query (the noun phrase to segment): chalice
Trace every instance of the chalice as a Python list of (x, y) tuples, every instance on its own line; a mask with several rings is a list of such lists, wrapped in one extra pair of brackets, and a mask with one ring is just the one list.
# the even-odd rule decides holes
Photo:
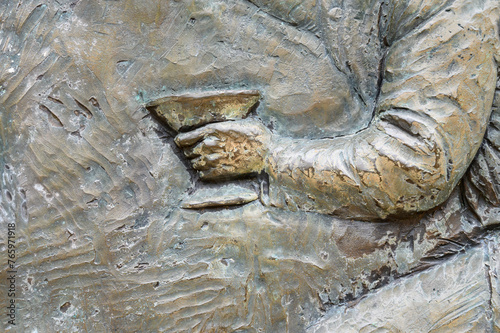
[[(146, 109), (159, 121), (177, 133), (190, 131), (210, 123), (233, 120), (245, 119), (255, 107), (260, 99), (260, 93), (256, 90), (227, 90), (225, 91), (215, 91), (168, 96), (152, 101), (146, 105)], [(181, 202), (181, 207), (188, 209), (197, 209), (232, 206), (245, 204), (259, 199), (262, 192), (254, 177), (253, 179), (241, 179), (206, 181), (195, 179), (194, 187), (187, 197)]]

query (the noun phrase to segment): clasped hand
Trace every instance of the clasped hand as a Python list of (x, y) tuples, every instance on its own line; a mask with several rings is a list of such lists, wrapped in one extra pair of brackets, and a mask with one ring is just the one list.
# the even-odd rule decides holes
[(211, 180), (237, 176), (262, 171), (265, 167), (268, 152), (271, 141), (271, 132), (262, 124), (254, 120), (246, 119), (245, 120), (229, 121), (210, 124), (189, 132), (179, 134), (175, 139), (176, 144), (182, 149), (187, 158), (191, 160), (194, 169), (198, 170), (202, 179)]

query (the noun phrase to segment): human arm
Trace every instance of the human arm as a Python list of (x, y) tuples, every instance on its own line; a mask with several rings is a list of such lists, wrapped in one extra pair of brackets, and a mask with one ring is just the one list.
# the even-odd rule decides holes
[[(251, 170), (242, 167), (241, 174), (264, 169), (270, 175), (271, 187), (270, 193), (271, 203), (276, 206), (331, 214), (347, 218), (370, 220), (384, 219), (391, 216), (401, 216), (431, 209), (446, 200), (472, 160), (482, 140), (490, 114), (496, 78), (496, 60), (498, 53), (498, 8), (494, 1), (464, 1), (455, 2), (417, 25), (410, 25), (410, 31), (391, 40), (382, 70), (383, 74), (374, 119), (368, 128), (355, 134), (340, 138), (316, 140), (280, 138), (275, 135), (266, 140), (254, 139), (268, 136), (266, 130), (255, 125), (251, 140), (257, 143), (256, 155), (245, 149), (245, 156), (253, 156), (258, 163), (251, 163)], [(235, 141), (225, 134), (231, 131), (248, 132), (251, 125), (249, 121), (240, 131), (229, 122), (210, 125), (199, 132), (198, 156), (207, 156), (213, 152), (203, 138), (216, 137), (228, 139), (231, 144), (218, 146), (223, 156), (231, 156)], [(226, 164), (227, 175), (238, 174), (239, 168), (231, 168), (231, 160), (217, 158), (213, 159), (208, 167), (220, 176), (226, 172), (219, 166)], [(208, 168), (206, 164), (194, 166), (200, 168)], [(183, 146), (182, 136), (177, 142)]]
[(498, 52), (498, 9), (493, 1), (472, 2), (459, 1), (438, 13), (430, 20), (399, 39), (388, 49), (380, 94), (374, 119), (368, 128), (354, 135), (341, 138), (318, 140), (280, 140), (270, 150), (266, 169), (270, 176), (272, 185), (281, 192), (271, 197), (273, 205), (369, 220), (379, 219), (429, 210), (446, 200), (470, 163), (480, 145), (489, 119), (496, 78), (496, 56)]

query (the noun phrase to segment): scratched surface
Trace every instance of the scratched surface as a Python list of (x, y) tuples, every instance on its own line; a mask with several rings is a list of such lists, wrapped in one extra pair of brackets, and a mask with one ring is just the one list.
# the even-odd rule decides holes
[[(29, 1), (0, 1), (0, 78), (1, 164), (0, 301), (6, 300), (7, 222), (16, 221), (18, 326), (8, 326), (2, 313), (1, 327), (10, 332), (305, 332), (308, 327), (348, 328), (356, 332), (376, 321), (377, 328), (392, 331), (411, 329), (420, 324), (428, 330), (452, 326), (455, 332), (467, 332), (475, 324), (477, 331), (499, 329), (498, 239), (494, 227), (500, 222), (498, 166), (500, 142), (497, 103), (483, 144), (471, 169), (446, 202), (429, 212), (411, 216), (403, 220), (374, 223), (346, 220), (316, 213), (296, 212), (265, 206), (259, 201), (229, 209), (186, 210), (179, 207), (197, 180), (174, 143), (172, 134), (156, 121), (142, 105), (165, 95), (221, 89), (260, 89), (264, 94), (256, 115), (277, 132), (294, 137), (318, 138), (346, 135), (364, 128), (373, 117), (352, 100), (350, 90), (340, 88), (346, 79), (331, 66), (325, 47), (316, 35), (287, 24), (244, 1)], [(423, 302), (429, 302), (429, 311), (440, 310), (431, 318), (416, 313)], [(343, 112), (325, 112), (332, 104), (342, 104)], [(394, 320), (389, 304), (404, 314)], [(410, 296), (420, 288), (427, 289), (421, 298)], [(454, 306), (440, 306), (453, 295)], [(436, 284), (444, 293), (429, 291)], [(454, 294), (459, 282), (465, 288)], [(463, 303), (468, 311), (456, 310)]]

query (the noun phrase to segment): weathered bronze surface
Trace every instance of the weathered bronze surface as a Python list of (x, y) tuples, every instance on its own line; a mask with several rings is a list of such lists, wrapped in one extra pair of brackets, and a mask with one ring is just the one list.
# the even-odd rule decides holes
[(164, 97), (147, 104), (146, 108), (152, 112), (169, 126), (176, 131), (186, 128), (198, 127), (213, 122), (242, 119), (246, 117), (251, 108), (259, 101), (259, 95), (258, 91), (217, 91), (215, 92), (207, 92), (200, 94), (188, 94), (180, 96), (174, 96)]
[[(3, 310), (15, 299), (15, 326), (6, 312), (2, 316), (0, 330), (8, 332), (493, 332), (500, 331), (499, 265), (500, 181), (500, 36), (500, 6), (497, 0), (344, 0), (251, 0), (94, 0), (0, 1), (0, 164), (1, 170), (0, 299)], [(15, 297), (9, 292), (14, 274)]]

